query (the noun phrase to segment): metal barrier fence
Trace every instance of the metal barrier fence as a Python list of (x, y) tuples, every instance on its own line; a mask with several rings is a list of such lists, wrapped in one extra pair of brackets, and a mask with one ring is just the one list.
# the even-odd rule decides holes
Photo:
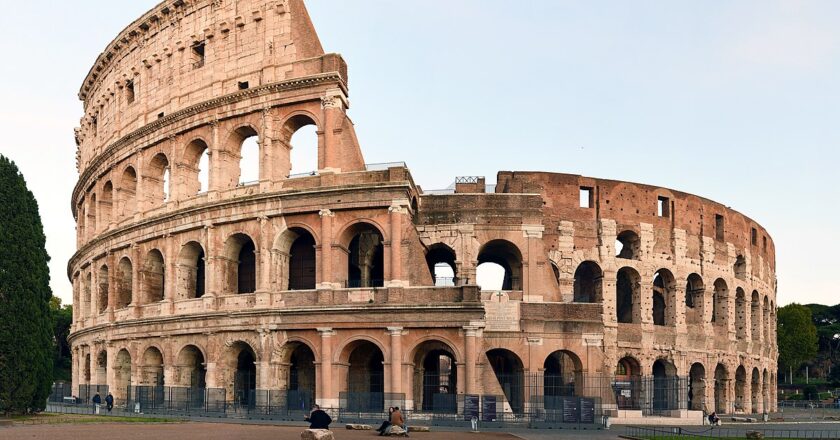
[(754, 438), (781, 439), (840, 439), (840, 429), (785, 429), (738, 427), (699, 427), (695, 428), (673, 427), (647, 427), (629, 426), (624, 429), (625, 437), (650, 440), (671, 440), (677, 438), (747, 438), (748, 433), (758, 433)]
[(71, 383), (65, 382), (55, 382), (52, 386), (50, 394), (48, 398), (48, 403), (61, 403), (65, 402), (65, 399), (69, 399), (74, 396)]

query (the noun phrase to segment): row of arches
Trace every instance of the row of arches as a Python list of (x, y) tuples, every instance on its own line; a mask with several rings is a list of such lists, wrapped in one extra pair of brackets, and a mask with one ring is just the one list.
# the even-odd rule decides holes
[[(232, 129), (218, 148), (214, 149), (207, 136), (198, 136), (180, 147), (172, 150), (155, 149), (146, 154), (149, 158), (145, 160), (139, 152), (136, 160), (117, 169), (106, 178), (99, 189), (90, 192), (77, 203), (78, 233), (81, 240), (86, 240), (107, 229), (111, 223), (132, 217), (137, 213), (160, 206), (171, 200), (183, 200), (203, 193), (211, 189), (218, 190), (257, 183), (268, 174), (262, 168), (268, 167), (263, 141), (255, 124), (248, 123)], [(286, 120), (281, 131), (281, 143), (289, 150), (289, 164), (278, 164), (289, 167), (283, 177), (294, 176), (303, 173), (311, 174), (318, 169), (318, 157), (319, 135), (315, 118), (306, 114), (297, 114)]]

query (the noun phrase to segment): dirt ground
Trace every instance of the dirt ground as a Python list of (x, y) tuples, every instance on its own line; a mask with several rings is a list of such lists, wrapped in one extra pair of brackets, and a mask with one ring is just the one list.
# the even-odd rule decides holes
[[(0, 427), (0, 439), (88, 440), (106, 439), (119, 440), (183, 440), (188, 439), (211, 440), (226, 440), (235, 438), (251, 440), (299, 440), (302, 427), (227, 424), (217, 423), (182, 423), (160, 424), (130, 423), (98, 423), (94, 424), (34, 425)], [(427, 433), (412, 433), (411, 438), (423, 439), (468, 440), (490, 439), (497, 440), (520, 439), (513, 435), (502, 433), (434, 432)], [(373, 439), (378, 437), (376, 431), (352, 431), (343, 429), (343, 425), (334, 427), (333, 431), (337, 440)]]

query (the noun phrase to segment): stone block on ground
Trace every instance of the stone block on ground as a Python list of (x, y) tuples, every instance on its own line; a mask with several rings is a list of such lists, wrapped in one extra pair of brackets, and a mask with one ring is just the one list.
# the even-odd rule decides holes
[(431, 430), (429, 426), (409, 426), (408, 429), (409, 432), (430, 432)]
[(334, 437), (332, 431), (325, 429), (307, 429), (301, 433), (301, 440), (334, 440)]
[(407, 433), (402, 427), (394, 425), (391, 425), (386, 429), (385, 436), (402, 437), (404, 437), (408, 435), (408, 431)]
[(361, 424), (347, 424), (345, 429), (352, 430), (372, 430), (372, 429), (371, 425)]

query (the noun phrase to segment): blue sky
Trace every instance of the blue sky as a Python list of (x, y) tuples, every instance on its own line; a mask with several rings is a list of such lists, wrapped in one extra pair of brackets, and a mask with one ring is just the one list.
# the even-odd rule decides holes
[[(633, 2), (453, 0), (316, 0), (307, 4), (326, 51), (342, 53), (350, 68), (351, 112), (367, 162), (407, 161), (416, 181), (426, 189), (446, 187), (458, 175), (486, 175), (493, 182), (497, 170), (543, 170), (649, 183), (697, 194), (724, 203), (750, 216), (768, 229), (777, 246), (780, 305), (792, 302), (840, 303), (833, 271), (840, 242), (840, 186), (836, 181), (840, 136), (840, 2), (707, 1), (692, 2), (648, 1)], [(72, 297), (64, 266), (76, 247), (69, 197), (76, 179), (73, 134), (82, 110), (75, 94), (94, 59), (119, 31), (157, 2), (85, 0), (49, 4), (0, 0), (5, 14), (0, 15), (0, 101), (0, 152), (17, 161), (40, 203), (48, 240), (54, 291), (66, 301)]]

